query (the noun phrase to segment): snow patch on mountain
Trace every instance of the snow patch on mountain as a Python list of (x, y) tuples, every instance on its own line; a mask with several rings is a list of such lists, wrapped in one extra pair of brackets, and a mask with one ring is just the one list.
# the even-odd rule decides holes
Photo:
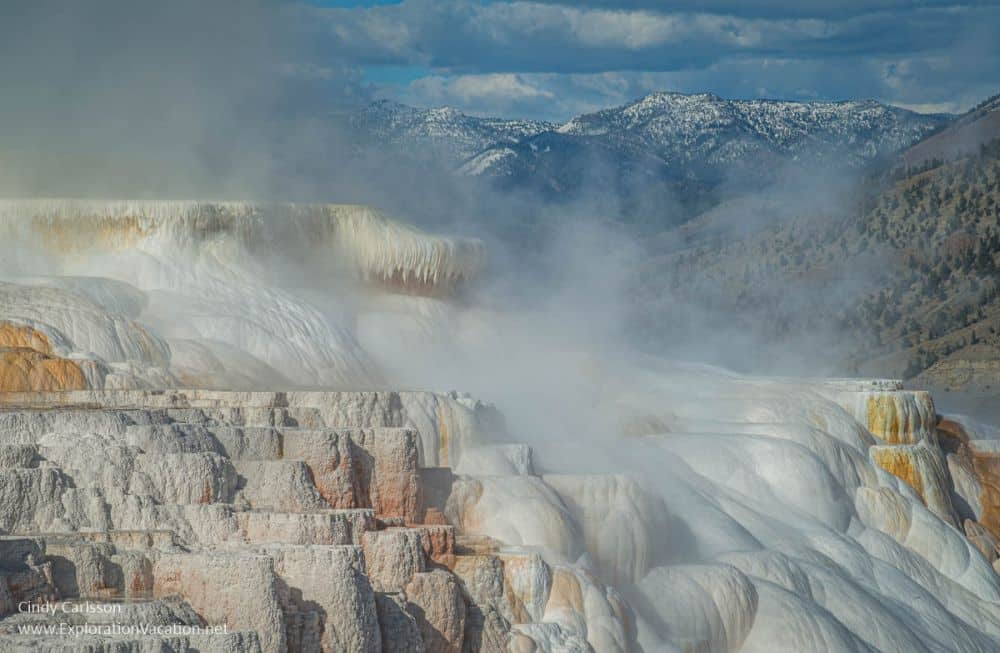
[[(448, 107), (424, 110), (386, 101), (377, 102), (355, 117), (354, 123), (381, 143), (416, 148), (429, 146), (451, 158), (459, 174), (474, 176), (530, 177), (537, 174), (539, 156), (552, 161), (544, 167), (560, 169), (571, 165), (583, 151), (595, 151), (618, 168), (661, 166), (671, 177), (717, 179), (730, 166), (752, 164), (762, 172), (784, 161), (823, 161), (855, 168), (909, 146), (951, 118), (947, 116), (920, 114), (870, 100), (835, 102), (802, 102), (771, 100), (729, 100), (707, 93), (692, 95), (662, 92), (652, 94), (625, 105), (575, 117), (562, 125), (533, 121), (473, 117)], [(563, 147), (551, 147), (555, 135), (557, 140)], [(535, 146), (540, 140), (547, 144), (545, 148)]]
[(366, 132), (380, 142), (403, 147), (430, 147), (458, 160), (466, 159), (492, 146), (519, 142), (524, 139), (554, 128), (553, 124), (539, 121), (476, 117), (467, 115), (449, 107), (420, 109), (389, 101), (383, 100), (374, 103), (351, 119), (352, 126)]

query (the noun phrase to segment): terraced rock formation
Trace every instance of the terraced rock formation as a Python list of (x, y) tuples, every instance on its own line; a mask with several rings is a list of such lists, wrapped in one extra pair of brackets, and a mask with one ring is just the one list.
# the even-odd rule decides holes
[[(410, 392), (231, 392), (188, 390), (0, 393), (0, 646), (3, 650), (182, 651), (628, 651), (671, 645), (693, 651), (840, 650), (883, 639), (877, 650), (940, 650), (935, 646), (901, 648), (926, 636), (946, 645), (958, 636), (961, 650), (988, 651), (1000, 635), (1000, 581), (989, 565), (998, 558), (995, 455), (935, 412), (928, 394), (901, 390), (895, 382), (810, 381), (807, 396), (785, 397), (790, 381), (725, 379), (710, 406), (686, 399), (639, 423), (657, 426), (629, 436), (640, 452), (660, 451), (685, 464), (671, 471), (674, 494), (631, 474), (535, 474), (530, 448), (510, 442), (497, 411), (465, 395)], [(934, 600), (909, 620), (871, 603), (905, 590)], [(72, 638), (45, 633), (45, 627), (77, 628)], [(135, 626), (159, 627), (165, 635), (120, 630)], [(812, 638), (831, 637), (845, 626), (851, 628), (821, 646)], [(780, 518), (762, 500), (791, 510)], [(723, 448), (698, 446), (715, 439)]]
[[(24, 632), (71, 621), (82, 628), (104, 624), (213, 628), (226, 632), (170, 638), (171, 650), (228, 651), (420, 651), (507, 650), (511, 640), (530, 650), (549, 602), (583, 622), (590, 607), (573, 603), (581, 583), (606, 590), (582, 572), (548, 565), (539, 553), (460, 533), (444, 519), (453, 475), (434, 464), (482, 441), (497, 424), (493, 410), (461, 395), (385, 392), (329, 393), (125, 392), (9, 393), (0, 394), (0, 529), (4, 534), (0, 543), (0, 647), (18, 650), (60, 650), (67, 640)], [(72, 638), (72, 646), (93, 651), (147, 650), (156, 637), (101, 634)], [(607, 619), (623, 630), (621, 606), (606, 604)], [(86, 605), (95, 612), (66, 615), (68, 605)], [(32, 611), (27, 606), (56, 605), (55, 612)]]
[[(0, 203), (0, 252), (10, 254), (0, 291), (0, 650), (117, 653), (370, 652), (459, 652), (992, 653), (1000, 648), (1000, 463), (998, 441), (972, 422), (941, 418), (929, 395), (887, 380), (748, 377), (595, 345), (569, 323), (501, 304), (471, 281), (482, 263), (481, 242), (419, 233), (362, 207), (268, 206), (235, 203), (24, 201)], [(467, 394), (392, 390), (428, 384), (465, 381), (495, 394), (509, 418)]]

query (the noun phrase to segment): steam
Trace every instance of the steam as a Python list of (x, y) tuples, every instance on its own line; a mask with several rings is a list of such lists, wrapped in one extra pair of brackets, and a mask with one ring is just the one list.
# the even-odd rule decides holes
[[(486, 180), (457, 177), (447, 165), (410, 152), (372, 148), (347, 128), (346, 116), (371, 98), (342, 62), (325, 58), (320, 37), (296, 7), (260, 1), (201, 3), (185, 0), (147, 8), (122, 0), (103, 0), (83, 6), (22, 2), (0, 28), (0, 83), (12, 91), (0, 111), (0, 191), (9, 196), (156, 198), (229, 198), (251, 201), (310, 201), (365, 204), (432, 232), (469, 236), (485, 242), (489, 267), (480, 271), (477, 253), (442, 242), (428, 259), (403, 228), (393, 227), (392, 246), (409, 250), (389, 253), (391, 260), (410, 259), (406, 269), (422, 279), (438, 271), (464, 284), (456, 306), (442, 298), (365, 297), (276, 219), (264, 220), (271, 248), (258, 252), (249, 275), (263, 275), (279, 295), (296, 298), (317, 313), (302, 320), (334, 323), (336, 350), (362, 349), (377, 360), (385, 384), (462, 389), (500, 403), (524, 437), (535, 432), (539, 443), (578, 437), (581, 430), (596, 439), (608, 433), (606, 412), (593, 408), (605, 365), (650, 353), (690, 361), (707, 361), (746, 371), (815, 373), (837, 371), (840, 352), (834, 327), (791, 336), (775, 347), (767, 330), (720, 299), (725, 291), (713, 280), (678, 293), (657, 263), (661, 255), (690, 247), (675, 235), (657, 235), (658, 226), (677, 224), (684, 218), (683, 203), (657, 184), (618, 179), (610, 161), (591, 160), (582, 191), (568, 202), (528, 190), (498, 190)], [(849, 210), (843, 199), (853, 180), (791, 168), (781, 172), (763, 205), (783, 207), (777, 212), (744, 202), (723, 204), (714, 214), (707, 245), (760, 229), (769, 220), (790, 220), (817, 209), (834, 217)], [(871, 284), (864, 274), (817, 295), (815, 288), (775, 282), (770, 291), (789, 313), (810, 313), (818, 295), (824, 307), (840, 304)], [(365, 273), (391, 276), (380, 249), (351, 247)], [(57, 270), (64, 264), (43, 254), (23, 268)], [(344, 227), (347, 237), (370, 242), (375, 234)], [(350, 379), (316, 372), (313, 382)], [(167, 319), (170, 310), (159, 310), (143, 319)], [(278, 369), (264, 378), (287, 379), (290, 375)], [(330, 352), (313, 352), (321, 359), (342, 360)], [(17, 246), (21, 263), (33, 254)], [(726, 186), (742, 187), (737, 172)], [(303, 262), (322, 274), (302, 273)], [(402, 336), (393, 323), (408, 323)], [(426, 269), (411, 263), (435, 260)]]
[[(83, 5), (51, 1), (13, 3), (0, 27), (0, 82), (8, 92), (0, 114), (0, 193), (9, 197), (72, 197), (327, 202), (369, 205), (434, 232), (471, 236), (486, 241), (491, 263), (484, 301), (549, 313), (539, 332), (586, 330), (567, 339), (585, 350), (623, 347), (688, 359), (703, 359), (748, 371), (799, 371), (800, 354), (837, 351), (833, 330), (818, 341), (789, 342), (758, 357), (746, 353), (765, 349), (769, 334), (717, 300), (720, 289), (711, 284), (690, 294), (671, 292), (651, 257), (680, 247), (657, 232), (684, 219), (684, 204), (660, 184), (619, 178), (610, 161), (590, 160), (582, 191), (568, 203), (531, 190), (499, 191), (487, 180), (456, 177), (448, 165), (411, 152), (373, 148), (349, 128), (345, 117), (368, 101), (371, 94), (344, 62), (330, 56), (305, 11), (292, 5), (255, 0), (202, 3), (186, 0), (147, 7), (123, 0), (101, 0)], [(788, 169), (772, 192), (790, 217), (818, 208), (834, 215), (844, 203), (846, 181)], [(752, 232), (760, 213), (741, 203), (718, 211), (726, 214), (715, 227), (719, 236)], [(792, 313), (800, 303), (806, 313), (815, 290), (775, 284), (772, 292)], [(862, 279), (826, 295), (833, 306), (866, 285)], [(824, 356), (823, 371), (836, 370), (838, 354)], [(742, 187), (736, 171), (729, 187)]]
[[(0, 108), (0, 190), (6, 195), (140, 198), (128, 201), (0, 201), (0, 281), (2, 316), (72, 334), (60, 355), (103, 357), (105, 382), (180, 383), (254, 387), (393, 388), (467, 391), (500, 407), (512, 438), (535, 448), (536, 473), (626, 473), (640, 479), (671, 507), (656, 504), (648, 527), (656, 546), (642, 554), (649, 567), (773, 549), (766, 538), (787, 536), (813, 560), (827, 554), (846, 570), (862, 548), (848, 538), (854, 488), (882, 483), (861, 454), (872, 438), (828, 398), (837, 391), (775, 381), (754, 384), (705, 362), (752, 372), (816, 374), (840, 370), (837, 327), (792, 334), (774, 348), (766, 328), (722, 301), (717, 278), (680, 292), (659, 264), (692, 246), (681, 231), (654, 239), (654, 226), (681, 223), (683, 202), (658, 186), (635, 183), (607, 192), (608, 162), (592, 161), (591, 187), (565, 202), (531, 191), (501, 191), (482, 180), (459, 179), (447, 166), (395, 150), (375, 150), (349, 131), (343, 118), (368, 92), (335, 62), (315, 68), (316, 43), (294, 8), (263, 2), (167, 2), (151, 7), (121, 0), (103, 0), (87, 7), (22, 2), (0, 29), (0, 80), (11, 99)], [(760, 199), (722, 204), (702, 227), (704, 248), (818, 211), (817, 221), (850, 215), (853, 178), (792, 167)], [(776, 282), (768, 289), (790, 313), (819, 314), (870, 288), (877, 271), (857, 270), (830, 286)], [(917, 569), (905, 550), (882, 537), (877, 544)], [(935, 522), (926, 515), (920, 540), (937, 544)], [(740, 610), (757, 609), (753, 587), (745, 592)], [(41, 309), (21, 286), (45, 290)], [(156, 355), (128, 358), (152, 341)], [(136, 365), (171, 367), (136, 373)], [(220, 196), (241, 202), (197, 202)], [(777, 451), (797, 466), (792, 475)], [(917, 590), (900, 582), (898, 595)], [(98, 306), (114, 317), (102, 323)]]
[(258, 199), (263, 195), (314, 192), (334, 176), (330, 152), (341, 152), (339, 126), (327, 118), (366, 99), (364, 88), (334, 59), (317, 71), (319, 42), (312, 38), (294, 7), (265, 0), (202, 2), (133, 3), (126, 0), (101, 0), (85, 3), (15, 0), (5, 5), (0, 34), (0, 82), (8, 91), (0, 113), (0, 189), (7, 195), (118, 197), (233, 197)]
[[(462, 388), (498, 402), (526, 428), (537, 433), (598, 431), (590, 380), (607, 362), (652, 354), (688, 361), (706, 361), (747, 372), (802, 373), (845, 372), (836, 324), (787, 334), (776, 347), (769, 328), (725, 301), (719, 280), (705, 277), (694, 287), (674, 289), (664, 262), (696, 246), (711, 248), (735, 235), (753, 234), (768, 224), (816, 213), (836, 221), (851, 211), (852, 178), (789, 165), (760, 202), (722, 202), (693, 246), (682, 231), (664, 235), (657, 231), (684, 220), (684, 203), (659, 184), (618, 178), (611, 161), (589, 160), (585, 185), (572, 201), (557, 200), (532, 190), (499, 190), (486, 180), (457, 177), (448, 165), (411, 152), (374, 148), (348, 128), (346, 116), (370, 99), (370, 92), (345, 63), (329, 56), (306, 13), (293, 5), (256, 0), (204, 3), (187, 0), (143, 6), (124, 0), (103, 0), (86, 4), (15, 1), (0, 29), (0, 83), (8, 92), (0, 112), (0, 193), (11, 197), (226, 198), (250, 201), (332, 202), (368, 205), (425, 230), (481, 239), (489, 253), (488, 268), (481, 270), (481, 251), (439, 240), (429, 258), (405, 228), (393, 227), (391, 260), (408, 259), (405, 269), (425, 281), (439, 271), (462, 288), (455, 304), (441, 298), (367, 297), (273, 220), (265, 227), (273, 246), (253, 262), (252, 274), (262, 274), (280, 296), (294, 297), (317, 312), (313, 319), (332, 322), (340, 334), (357, 327), (356, 335), (334, 337), (377, 358), (387, 384)], [(821, 314), (870, 289), (877, 272), (852, 269), (852, 274), (822, 287), (770, 279), (759, 290), (791, 314)], [(23, 269), (58, 271), (63, 263), (18, 245), (6, 252)], [(384, 250), (350, 246), (364, 275), (387, 276)], [(345, 237), (368, 242), (377, 235), (344, 227)], [(319, 270), (327, 286), (301, 271), (303, 261)], [(739, 170), (720, 192), (743, 188)], [(406, 314), (408, 340), (391, 327)], [(551, 420), (541, 416), (556, 404), (565, 404)]]
[[(750, 374), (791, 374), (803, 376), (841, 375), (852, 373), (848, 359), (859, 332), (847, 330), (834, 318), (875, 288), (897, 263), (889, 253), (872, 249), (867, 260), (819, 262), (817, 273), (787, 276), (779, 256), (795, 257), (791, 247), (780, 253), (774, 239), (779, 234), (786, 239), (790, 233), (800, 242), (823, 239), (849, 228), (859, 209), (854, 199), (862, 182), (861, 173), (833, 166), (821, 172), (804, 164), (790, 163), (775, 173), (776, 181), (759, 191), (742, 193), (724, 200), (693, 221), (656, 238), (639, 273), (636, 339), (644, 348), (670, 358), (711, 363)], [(752, 294), (740, 303), (734, 283), (744, 282)]]

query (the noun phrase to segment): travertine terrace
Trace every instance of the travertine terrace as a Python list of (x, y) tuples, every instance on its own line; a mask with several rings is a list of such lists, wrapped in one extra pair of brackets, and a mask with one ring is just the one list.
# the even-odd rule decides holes
[[(67, 615), (27, 611), (24, 604), (83, 602), (101, 606), (124, 606), (139, 623), (225, 627), (228, 633), (187, 635), (170, 640), (182, 650), (241, 651), (430, 651), (505, 650), (512, 642), (533, 640), (530, 634), (554, 601), (585, 622), (588, 610), (603, 609), (609, 622), (623, 624), (622, 606), (610, 596), (603, 607), (573, 604), (581, 583), (609, 591), (580, 570), (547, 563), (539, 552), (456, 530), (445, 518), (455, 477), (449, 468), (424, 464), (474, 449), (502, 425), (493, 409), (462, 395), (383, 392), (237, 392), (167, 391), (0, 393), (0, 499), (3, 508), (1, 642), (16, 649), (59, 648), (52, 636), (23, 634), (24, 627), (61, 623)], [(144, 650), (150, 639), (123, 635), (74, 639), (74, 645), (95, 650)], [(74, 615), (77, 625), (109, 622), (103, 607), (95, 615)], [(585, 631), (574, 637), (584, 647)]]
[[(718, 520), (734, 507), (683, 506), (636, 479), (620, 475), (535, 474), (529, 448), (510, 442), (497, 410), (465, 395), (412, 392), (238, 392), (183, 390), (8, 392), (0, 394), (1, 608), (0, 646), (19, 650), (142, 650), (153, 645), (200, 651), (589, 651), (653, 650), (661, 632), (688, 651), (838, 650), (842, 643), (914, 630), (884, 605), (867, 626), (856, 606), (831, 600), (842, 591), (867, 602), (890, 590), (934, 593), (946, 637), (966, 637), (971, 650), (991, 650), (1000, 586), (989, 562), (997, 560), (994, 476), (984, 449), (954, 422), (938, 420), (926, 394), (901, 391), (894, 382), (811, 382), (810, 396), (780, 401), (785, 380), (727, 379), (711, 417), (729, 417), (728, 437), (691, 401), (673, 406), (667, 431), (629, 436), (673, 452), (705, 478), (750, 503), (769, 494), (792, 509), (779, 543), (745, 528), (766, 523), (741, 517), (740, 535)], [(682, 553), (670, 531), (691, 525), (697, 509), (716, 537), (723, 551), (697, 565), (670, 562)], [(24, 630), (68, 622), (81, 629), (116, 623), (175, 627), (172, 635), (83, 634), (68, 640)], [(812, 523), (857, 539), (864, 549), (829, 550), (788, 525)], [(867, 558), (882, 579), (868, 587), (836, 576)], [(852, 624), (828, 650), (801, 644), (846, 622)], [(807, 648), (771, 649), (774, 622), (792, 624), (785, 636)], [(693, 440), (716, 438), (726, 445), (709, 466)], [(90, 606), (92, 613), (32, 612), (28, 605)], [(895, 559), (921, 574), (903, 583), (889, 573)], [(752, 537), (763, 549), (732, 550), (734, 537)], [(807, 625), (819, 613), (831, 622)], [(809, 588), (822, 581), (826, 598)], [(773, 466), (791, 460), (799, 471)]]
[(1000, 488), (1000, 447), (962, 419), (939, 416), (930, 396), (890, 380), (758, 378), (707, 367), (594, 350), (562, 332), (533, 349), (541, 360), (519, 359), (503, 411), (464, 393), (397, 389), (401, 362), (420, 353), (434, 366), (462, 358), (479, 379), (503, 361), (480, 353), (533, 345), (532, 319), (475, 296), (485, 253), (477, 240), (426, 235), (365, 208), (179, 202), (0, 201), (0, 232), (8, 259), (0, 280), (0, 651), (160, 652), (502, 652), (989, 653), (1000, 649)]

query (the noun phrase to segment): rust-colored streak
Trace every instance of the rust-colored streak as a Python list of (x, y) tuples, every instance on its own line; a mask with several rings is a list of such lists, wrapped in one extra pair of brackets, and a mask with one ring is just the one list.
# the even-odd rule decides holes
[(133, 573), (129, 588), (130, 592), (130, 596), (139, 596), (147, 594), (151, 591), (151, 588), (147, 587), (142, 573), (138, 571)]
[(907, 450), (888, 447), (883, 447), (871, 450), (875, 462), (886, 471), (907, 483), (923, 498), (924, 492), (923, 480), (912, 456)]
[(0, 348), (0, 392), (45, 392), (87, 389), (86, 377), (78, 364), (74, 361), (48, 355), (33, 349), (21, 348)]
[(205, 480), (203, 489), (202, 493), (198, 501), (199, 504), (208, 504), (212, 502), (213, 495), (211, 486), (208, 480)]
[(583, 593), (578, 579), (573, 573), (563, 568), (556, 568), (554, 571), (547, 610), (551, 608), (560, 609), (580, 613), (584, 613), (584, 602)]
[(9, 322), (0, 322), (0, 348), (29, 349), (48, 355), (53, 355), (51, 344), (46, 335), (28, 326), (17, 325)]
[(1000, 454), (989, 452), (972, 452), (973, 467), (979, 479), (981, 488), (980, 501), (982, 508), (982, 514), (979, 523), (1000, 539)]
[(450, 436), (448, 424), (444, 412), (444, 407), (439, 404), (438, 409), (439, 450), (438, 466), (446, 467), (450, 465)]
[(44, 217), (37, 217), (32, 222), (32, 229), (39, 234), (47, 247), (62, 253), (77, 252), (100, 247), (118, 250), (132, 248), (148, 234), (137, 216), (92, 216), (78, 219), (51, 219)]
[(903, 427), (893, 395), (870, 395), (867, 400), (867, 424), (869, 431), (891, 444), (900, 444), (910, 442), (909, 433), (903, 433)]

